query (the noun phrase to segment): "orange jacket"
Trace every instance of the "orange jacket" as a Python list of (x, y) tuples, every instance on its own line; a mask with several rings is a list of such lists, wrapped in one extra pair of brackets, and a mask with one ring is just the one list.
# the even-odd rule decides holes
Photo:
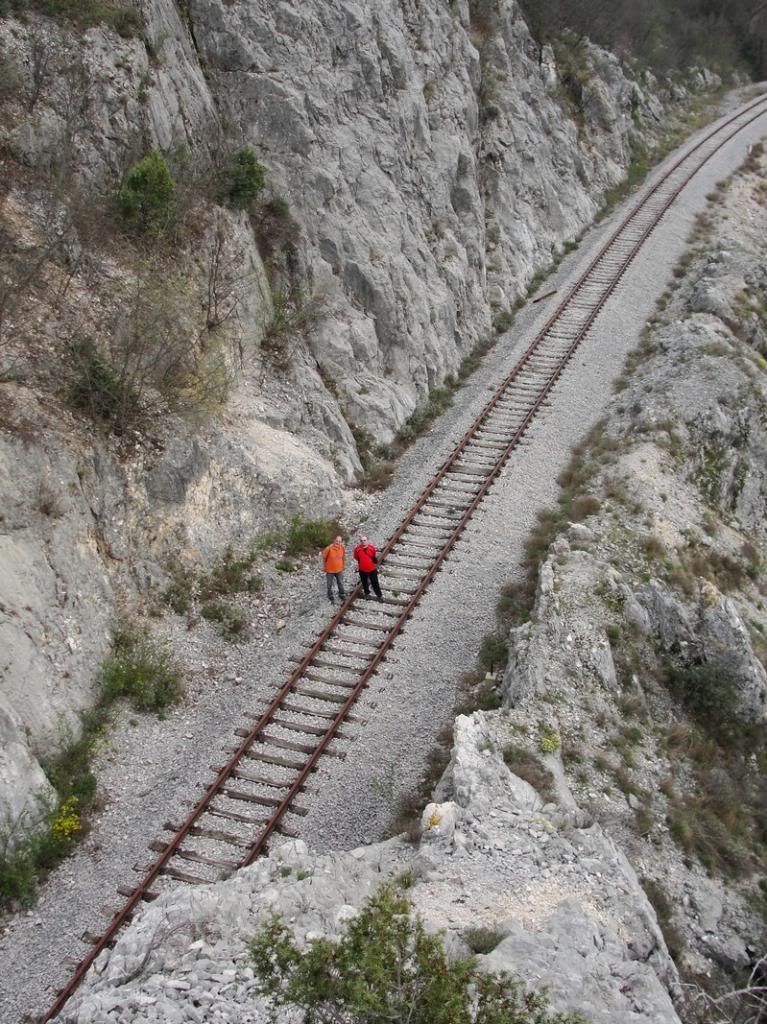
[(344, 571), (345, 555), (345, 546), (333, 543), (325, 548), (322, 553), (325, 571), (329, 573), (337, 573)]

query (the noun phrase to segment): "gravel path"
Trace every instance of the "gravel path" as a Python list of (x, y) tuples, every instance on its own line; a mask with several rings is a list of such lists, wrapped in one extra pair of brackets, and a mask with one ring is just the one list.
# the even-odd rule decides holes
[[(666, 217), (605, 308), (557, 388), (552, 403), (533, 426), (425, 598), (358, 708), (366, 723), (359, 725), (345, 761), (327, 757), (316, 774), (302, 835), (315, 849), (349, 848), (380, 838), (399, 792), (414, 789), (437, 733), (449, 723), (461, 673), (474, 667), (481, 638), (492, 628), (498, 591), (519, 564), (524, 538), (538, 510), (556, 501), (556, 477), (569, 459), (571, 446), (598, 420), (611, 396), (611, 385), (668, 281), (707, 193), (743, 160), (748, 145), (767, 132), (767, 117), (763, 117), (707, 165)], [(148, 842), (160, 835), (163, 822), (188, 810), (197, 786), (210, 782), (210, 770), (234, 744), (233, 729), (243, 724), (243, 714), (259, 709), (289, 673), (289, 660), (328, 618), (323, 581), (317, 567), (309, 566), (288, 576), (267, 568), (265, 596), (248, 604), (254, 634), (246, 644), (229, 645), (204, 621), (188, 632), (184, 621), (169, 616), (159, 627), (170, 636), (186, 669), (187, 699), (163, 721), (123, 711), (99, 753), (96, 768), (105, 803), (86, 842), (48, 881), (34, 910), (6, 921), (0, 944), (0, 1022), (11, 1024), (44, 1009), (84, 949), (77, 937), (85, 930), (98, 933), (118, 903), (114, 886), (134, 881), (133, 865), (149, 864)], [(352, 498), (349, 521), (355, 526), (367, 515), (364, 532), (381, 544), (461, 436), (491, 392), (553, 308), (554, 298), (523, 310), (513, 331), (502, 339), (442, 419), (405, 454), (386, 494)], [(542, 289), (563, 288), (581, 271), (616, 223), (617, 213), (591, 233)]]

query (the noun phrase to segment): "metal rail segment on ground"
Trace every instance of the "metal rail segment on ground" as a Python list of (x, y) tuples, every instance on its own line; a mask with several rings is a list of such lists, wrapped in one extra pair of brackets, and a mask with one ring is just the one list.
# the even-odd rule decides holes
[(385, 599), (380, 603), (366, 600), (357, 585), (297, 665), (293, 672), (252, 726), (236, 731), (242, 740), (224, 765), (214, 769), (215, 777), (184, 822), (165, 824), (173, 838), (151, 844), (159, 855), (135, 888), (117, 890), (128, 898), (76, 970), (41, 1022), (55, 1019), (93, 963), (140, 904), (158, 897), (157, 885), (163, 876), (190, 884), (215, 881), (254, 861), (264, 850), (273, 832), (296, 835), (290, 817), (307, 813), (296, 801), (323, 753), (344, 757), (332, 741), (345, 738), (341, 725), (354, 721), (351, 710), (548, 396), (602, 308), (661, 217), (696, 172), (735, 135), (767, 112), (767, 96), (760, 97), (720, 124), (675, 162), (639, 200), (606, 242), (511, 370), (381, 551), (379, 562)]

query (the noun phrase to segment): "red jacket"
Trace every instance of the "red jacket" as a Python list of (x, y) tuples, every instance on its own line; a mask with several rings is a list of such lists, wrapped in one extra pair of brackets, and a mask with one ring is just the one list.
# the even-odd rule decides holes
[(371, 572), (377, 569), (377, 552), (376, 548), (371, 542), (365, 545), (360, 544), (355, 547), (353, 554), (361, 572)]

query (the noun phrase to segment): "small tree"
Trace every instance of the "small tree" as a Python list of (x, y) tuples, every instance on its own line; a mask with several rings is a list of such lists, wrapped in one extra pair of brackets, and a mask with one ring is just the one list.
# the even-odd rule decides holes
[(545, 996), (530, 992), (507, 975), (494, 976), (478, 971), (474, 958), (448, 960), (441, 935), (428, 935), (420, 918), (411, 916), (411, 904), (391, 885), (384, 885), (376, 892), (337, 943), (325, 938), (311, 941), (307, 949), (301, 950), (279, 917), (272, 917), (250, 946), (261, 993), (271, 997), (275, 1008), (290, 1005), (303, 1011), (303, 1024), (586, 1024), (580, 1015), (552, 1013)]
[(251, 207), (265, 186), (265, 171), (263, 167), (257, 160), (252, 147), (247, 146), (232, 155), (225, 171), (222, 198), (227, 204), (238, 209), (247, 209)]
[(167, 163), (159, 152), (154, 151), (133, 166), (127, 175), (124, 183), (118, 194), (118, 204), (125, 221), (135, 229), (145, 234), (158, 234), (170, 225), (174, 219), (176, 205), (175, 184)]

